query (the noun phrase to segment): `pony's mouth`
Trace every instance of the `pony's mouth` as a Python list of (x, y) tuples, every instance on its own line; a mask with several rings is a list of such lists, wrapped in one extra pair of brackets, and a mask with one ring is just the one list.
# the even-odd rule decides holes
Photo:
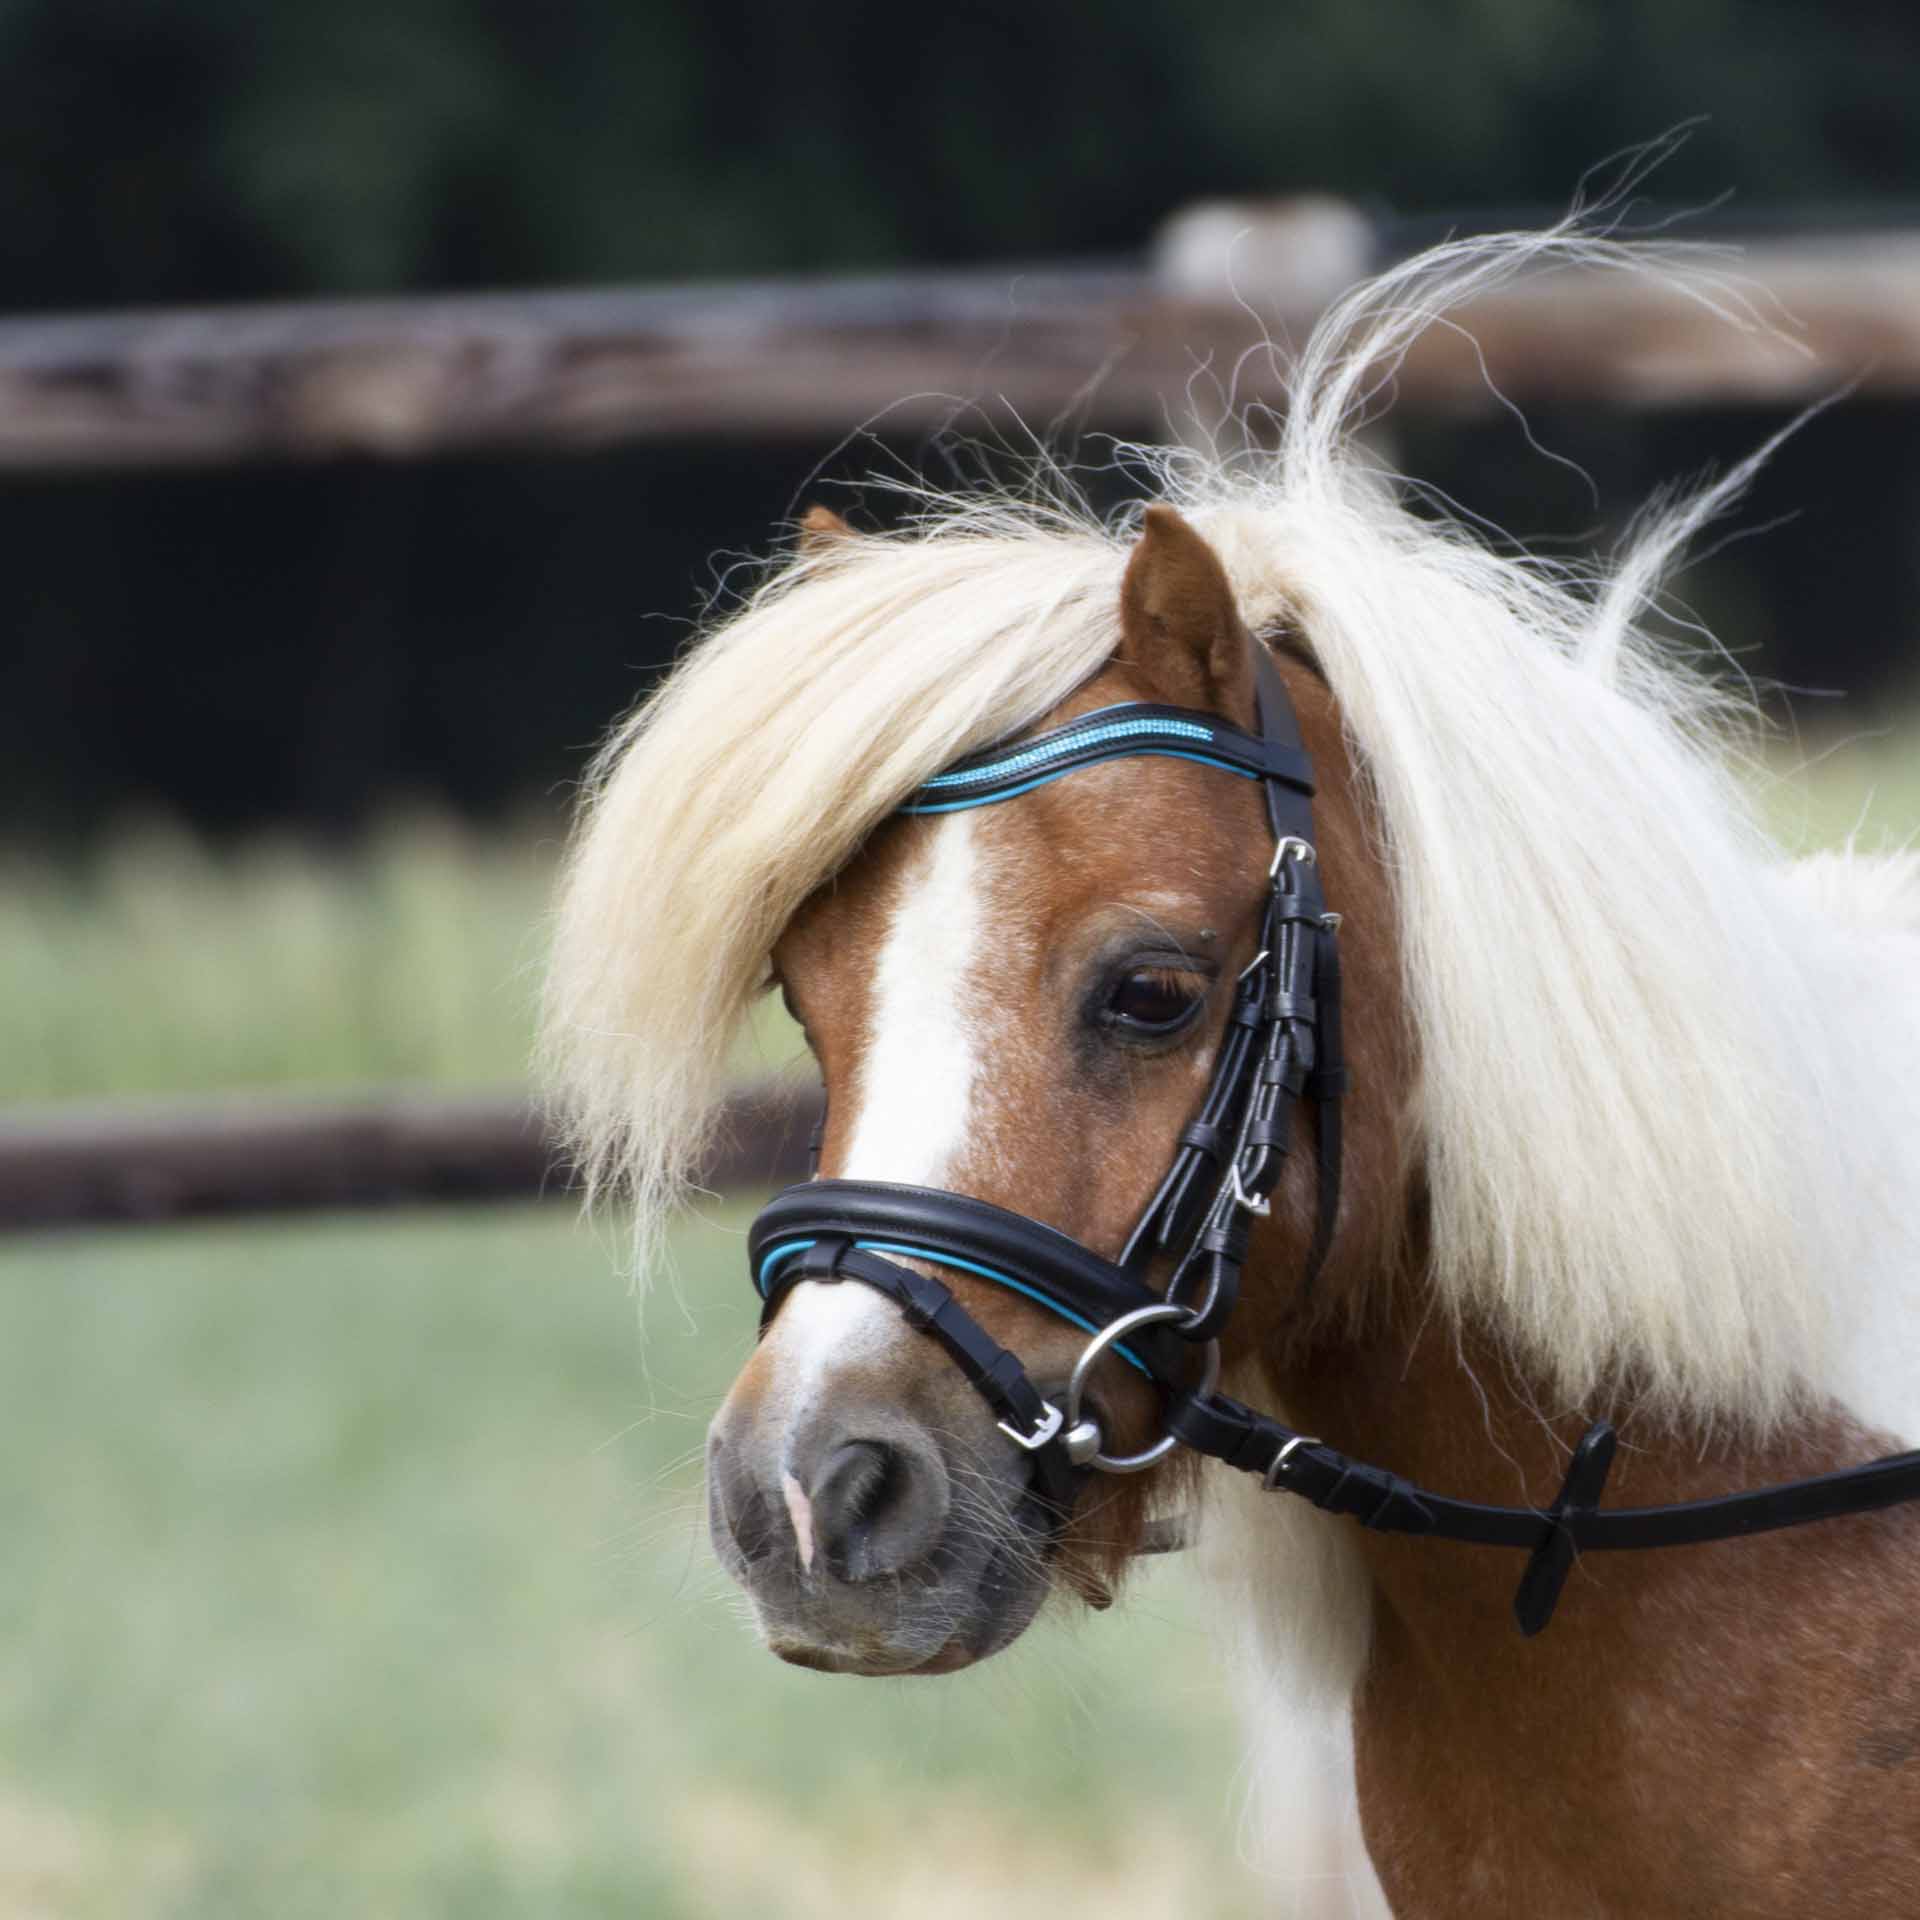
[[(968, 1553), (949, 1540), (932, 1556), (919, 1581), (907, 1571), (895, 1589), (900, 1609), (893, 1619), (856, 1627), (849, 1633), (821, 1632), (823, 1606), (801, 1604), (799, 1618), (775, 1622), (772, 1596), (757, 1590), (768, 1649), (785, 1662), (814, 1671), (868, 1677), (932, 1676), (964, 1670), (1005, 1649), (1028, 1628), (1053, 1590), (1060, 1529), (1057, 1517), (1030, 1491), (995, 1526), (984, 1547)], [(829, 1609), (835, 1596), (829, 1592), (817, 1597)]]

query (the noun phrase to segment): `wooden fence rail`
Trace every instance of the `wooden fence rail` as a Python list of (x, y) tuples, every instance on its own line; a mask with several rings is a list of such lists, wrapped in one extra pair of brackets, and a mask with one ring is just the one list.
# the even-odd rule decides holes
[[(17, 1109), (0, 1117), (0, 1231), (118, 1223), (148, 1223), (204, 1216), (506, 1199), (566, 1193), (569, 1183), (531, 1107), (518, 1095), (451, 1097), (418, 1094), (349, 1102), (254, 1098), (148, 1106), (129, 1102), (96, 1109)], [(702, 1183), (717, 1189), (780, 1184), (804, 1176), (808, 1137), (819, 1107), (816, 1091), (775, 1081), (745, 1090), (734, 1099)]]
[[(1285, 349), (1332, 299), (1395, 249), (1394, 237), (1335, 201), (1197, 207), (1171, 221), (1150, 258), (1106, 265), (1005, 267), (830, 279), (301, 303), (0, 320), (0, 470), (322, 458), (352, 452), (404, 458), (482, 446), (563, 446), (667, 436), (833, 436), (869, 420), (916, 432), (967, 407), (969, 425), (1019, 418), (1040, 427), (1072, 410), (1105, 427), (1157, 431), (1220, 382), (1248, 401), (1280, 398)], [(1763, 237), (1725, 264), (1773, 327), (1740, 332), (1661, 277), (1576, 271), (1486, 292), (1416, 344), (1398, 380), (1403, 405), (1450, 412), (1492, 406), (1491, 379), (1509, 399), (1640, 409), (1724, 403), (1793, 404), (1856, 380), (1863, 392), (1920, 392), (1920, 233), (1853, 231)]]

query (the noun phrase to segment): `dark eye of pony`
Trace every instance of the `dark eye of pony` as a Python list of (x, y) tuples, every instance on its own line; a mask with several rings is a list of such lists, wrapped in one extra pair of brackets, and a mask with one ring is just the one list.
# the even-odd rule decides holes
[(1166, 1036), (1186, 1026), (1198, 1012), (1205, 998), (1205, 983), (1189, 975), (1165, 968), (1142, 967), (1128, 971), (1111, 986), (1101, 1013), (1105, 1023), (1140, 1035)]

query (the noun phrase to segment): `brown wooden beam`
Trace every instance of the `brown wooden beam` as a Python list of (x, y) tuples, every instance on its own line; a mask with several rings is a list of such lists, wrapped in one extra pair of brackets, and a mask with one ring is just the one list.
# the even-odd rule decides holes
[[(312, 459), (355, 453), (406, 459), (476, 447), (561, 447), (674, 436), (831, 437), (872, 422), (913, 432), (957, 418), (963, 427), (1047, 426), (1063, 416), (1155, 436), (1219, 408), (1218, 390), (1270, 404), (1281, 398), (1285, 340), (1297, 340), (1331, 298), (1373, 263), (1369, 227), (1348, 209), (1205, 207), (1171, 224), (1153, 264), (1017, 267), (804, 281), (317, 303), (0, 320), (0, 470)], [(1630, 409), (1719, 404), (1796, 404), (1855, 379), (1864, 393), (1920, 393), (1920, 235), (1892, 232), (1758, 241), (1727, 264), (1774, 330), (1738, 331), (1657, 277), (1572, 272), (1482, 295), (1416, 344), (1396, 382), (1401, 405), (1418, 410), (1481, 410), (1493, 404), (1488, 378), (1510, 399)]]
[[(527, 1101), (518, 1095), (408, 1095), (349, 1102), (253, 1097), (151, 1106), (129, 1103), (94, 1109), (15, 1109), (0, 1118), (0, 1230), (163, 1221), (219, 1215), (499, 1200), (568, 1193), (568, 1180)], [(773, 1081), (737, 1094), (701, 1182), (716, 1189), (767, 1187), (803, 1177), (818, 1093)]]
[(203, 463), (364, 453), (402, 458), (483, 446), (574, 446), (653, 437), (837, 435), (874, 416), (916, 431), (975, 400), (1002, 422), (1016, 411), (1043, 423), (1138, 334), (1152, 284), (1139, 269), (1007, 270), (800, 282), (504, 294), (0, 321), (0, 468)]

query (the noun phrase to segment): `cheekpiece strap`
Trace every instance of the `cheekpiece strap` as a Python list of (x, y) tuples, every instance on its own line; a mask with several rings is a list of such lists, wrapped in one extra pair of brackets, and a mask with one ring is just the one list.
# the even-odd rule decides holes
[[(1341, 1138), (1337, 1105), (1346, 1083), (1340, 1044), (1337, 918), (1327, 912), (1318, 873), (1310, 787), (1270, 778), (1263, 787), (1274, 847), (1255, 958), (1242, 975), (1216, 1067), (1195, 1122), (1183, 1131), (1172, 1165), (1129, 1241), (1121, 1263), (1138, 1268), (1159, 1252), (1177, 1256), (1167, 1298), (1189, 1307), (1194, 1317), (1180, 1332), (1195, 1342), (1218, 1338), (1235, 1306), (1253, 1219), (1266, 1213), (1290, 1149), (1294, 1106), (1303, 1098), (1315, 1102), (1318, 1173), (1315, 1232), (1299, 1295), (1306, 1298), (1331, 1243), (1339, 1208)], [(1267, 649), (1256, 643), (1252, 654), (1263, 745), (1274, 760), (1305, 757), (1291, 700)]]

